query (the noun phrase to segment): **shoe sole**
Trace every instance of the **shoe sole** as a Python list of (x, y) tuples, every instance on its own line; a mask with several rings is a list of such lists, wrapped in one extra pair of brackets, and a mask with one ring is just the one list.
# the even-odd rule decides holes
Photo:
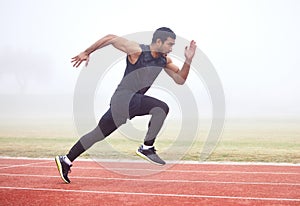
[(166, 164), (162, 164), (154, 161), (150, 159), (145, 155), (137, 150), (136, 149), (136, 154), (142, 158), (148, 161), (153, 164), (161, 166), (162, 166)]
[(60, 162), (59, 156), (56, 156), (55, 159), (55, 163), (56, 161), (57, 168), (62, 179), (65, 183), (69, 184), (71, 182), (68, 181), (63, 177), (62, 166)]

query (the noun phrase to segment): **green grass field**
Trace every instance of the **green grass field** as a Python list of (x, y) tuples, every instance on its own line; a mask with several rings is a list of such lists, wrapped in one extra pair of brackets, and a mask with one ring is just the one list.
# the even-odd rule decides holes
[[(300, 163), (300, 130), (298, 126), (299, 121), (227, 121), (220, 140), (217, 146), (207, 160), (210, 161), (226, 161), (249, 162), (271, 162), (294, 163)], [(47, 128), (47, 134), (42, 132), (42, 128), (38, 129), (31, 133), (24, 129), (23, 135), (17, 135), (17, 131), (11, 131), (11, 136), (8, 128), (5, 130), (2, 128), (0, 136), (0, 148), (1, 146), (0, 156), (23, 157), (53, 157), (58, 154), (65, 154), (78, 139), (78, 137), (69, 131), (67, 135), (60, 136), (59, 132), (53, 132), (53, 137), (51, 134), (51, 129)], [(159, 137), (156, 143), (157, 148), (162, 157), (168, 160), (199, 160), (204, 142), (203, 136), (207, 132), (205, 128), (200, 130), (199, 139), (174, 142), (173, 135), (169, 133)], [(133, 159), (137, 158), (134, 152), (142, 140), (138, 141), (134, 141), (124, 137), (120, 133), (116, 132), (102, 142), (95, 144), (90, 151), (81, 156), (83, 158), (92, 157), (110, 159)]]

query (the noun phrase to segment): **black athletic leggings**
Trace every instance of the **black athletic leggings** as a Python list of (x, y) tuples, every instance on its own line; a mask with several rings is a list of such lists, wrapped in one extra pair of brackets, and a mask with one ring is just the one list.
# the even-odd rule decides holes
[[(168, 105), (164, 102), (152, 97), (144, 95), (139, 95), (139, 105), (137, 105), (133, 108), (129, 110), (129, 120), (136, 116), (152, 115), (148, 126), (148, 130), (146, 136), (144, 140), (144, 144), (150, 146), (154, 144), (156, 136), (157, 136), (169, 111)], [(117, 124), (115, 123), (120, 121), (114, 121), (111, 109), (111, 107), (102, 117), (99, 122), (97, 127), (93, 130), (80, 138), (80, 140), (72, 147), (67, 155), (70, 161), (74, 161), (78, 156), (91, 147), (95, 143), (104, 139), (108, 136), (126, 121)], [(134, 96), (132, 101), (135, 101)]]

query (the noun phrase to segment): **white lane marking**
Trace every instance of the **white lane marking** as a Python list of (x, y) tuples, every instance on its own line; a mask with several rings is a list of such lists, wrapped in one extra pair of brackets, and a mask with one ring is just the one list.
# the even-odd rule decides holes
[(245, 200), (249, 200), (270, 201), (287, 201), (300, 202), (300, 199), (294, 198), (280, 198), (272, 197), (268, 198), (252, 197), (247, 197), (227, 196), (215, 196), (203, 195), (185, 194), (181, 194), (161, 193), (149, 193), (131, 192), (111, 191), (105, 191), (85, 190), (72, 190), (48, 188), (39, 188), (19, 187), (4, 187), (0, 186), (0, 189), (15, 190), (20, 190), (39, 191), (43, 191), (62, 192), (83, 193), (105, 194), (110, 195), (130, 195), (149, 196), (170, 197), (174, 197), (195, 198), (199, 198), (220, 199), (228, 199)]
[[(296, 167), (300, 167), (300, 163), (288, 163), (264, 162), (224, 162), (206, 161), (208, 162), (200, 161), (185, 161), (181, 160), (175, 161), (170, 160), (172, 161), (167, 161), (167, 163), (172, 164), (185, 164), (183, 165), (190, 164), (211, 165), (223, 165), (244, 166), (282, 166), (284, 167), (289, 166)], [(118, 159), (88, 159), (78, 158), (77, 162), (95, 162), (100, 163), (102, 162), (107, 163), (111, 162), (112, 163), (139, 163), (143, 164), (148, 163), (142, 160), (134, 160), (126, 159), (122, 160)], [(40, 158), (20, 157), (14, 157), (0, 156), (0, 160), (2, 159), (23, 160), (35, 160), (39, 161), (44, 160), (52, 160), (55, 158)]]
[(12, 164), (8, 166), (9, 165), (1, 167), (0, 170), (3, 169), (13, 168), (20, 167), (32, 167), (34, 164), (34, 167), (37, 167), (37, 165), (49, 163), (49, 160), (45, 161), (41, 161), (32, 163), (22, 164)]
[[(281, 175), (300, 175), (300, 171), (298, 172), (266, 172), (246, 171), (226, 170), (191, 170), (167, 169), (157, 169), (137, 168), (121, 168), (123, 167), (118, 168), (116, 167), (112, 168), (95, 167), (86, 167), (78, 166), (80, 167), (76, 167), (76, 169), (81, 170), (95, 170), (122, 171), (143, 171), (156, 172), (185, 173), (213, 173), (220, 174), (218, 173), (225, 174), (260, 174)], [(53, 166), (32, 165), (28, 164), (29, 165), (21, 165), (19, 166), (25, 167), (46, 168), (53, 168)], [(11, 167), (6, 167), (4, 168), (0, 168), (1, 169), (9, 168)], [(17, 167), (17, 165), (15, 166), (11, 166), (13, 167)], [(48, 162), (43, 162), (46, 163), (50, 163)]]
[[(181, 180), (175, 179), (177, 180), (171, 179), (151, 179), (127, 178), (123, 178), (103, 177), (92, 177), (76, 176), (72, 176), (72, 179), (84, 179), (95, 180), (99, 180), (126, 181), (131, 181), (138, 182), (136, 181), (143, 182), (154, 182), (175, 183), (195, 183), (216, 184), (228, 184), (249, 185), (264, 185), (283, 186), (300, 186), (300, 183), (293, 183), (273, 182), (239, 182), (219, 181), (199, 180)], [(60, 178), (60, 176), (46, 175), (41, 175), (21, 174), (14, 174), (0, 173), (0, 176), (13, 177), (26, 177), (47, 178)]]

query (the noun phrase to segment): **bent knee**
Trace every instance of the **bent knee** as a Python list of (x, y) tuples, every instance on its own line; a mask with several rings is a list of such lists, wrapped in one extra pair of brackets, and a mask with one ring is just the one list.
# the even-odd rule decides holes
[(169, 107), (165, 102), (161, 102), (160, 105), (154, 108), (150, 111), (150, 114), (162, 115), (167, 116), (167, 115), (169, 112)]
[(163, 101), (162, 107), (161, 107), (165, 113), (167, 115), (169, 112), (169, 106), (164, 102)]

